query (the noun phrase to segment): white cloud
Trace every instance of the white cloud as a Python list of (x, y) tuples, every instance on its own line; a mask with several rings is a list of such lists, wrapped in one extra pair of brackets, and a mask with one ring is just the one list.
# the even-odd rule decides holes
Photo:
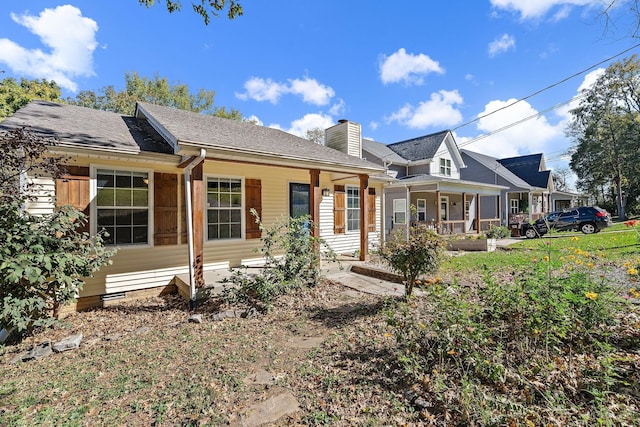
[(282, 96), (289, 94), (301, 96), (304, 102), (313, 105), (327, 105), (335, 95), (335, 91), (331, 87), (320, 84), (317, 80), (306, 77), (303, 79), (291, 79), (286, 83), (276, 82), (270, 79), (265, 79), (257, 77), (252, 77), (244, 83), (245, 92), (235, 94), (238, 99), (245, 100), (250, 99), (261, 102), (266, 101), (277, 104)]
[[(305, 138), (307, 130), (315, 129), (316, 128), (325, 129), (334, 125), (335, 123), (332, 117), (319, 113), (309, 113), (298, 119), (291, 122), (289, 128), (285, 128), (277, 123), (273, 123), (268, 126), (270, 128), (281, 130), (300, 137)], [(260, 126), (263, 122), (259, 122)]]
[(405, 48), (401, 48), (397, 51), (389, 56), (383, 56), (380, 66), (380, 78), (384, 84), (393, 83), (403, 81), (407, 84), (412, 84), (421, 85), (424, 81), (424, 77), (430, 73), (435, 73), (442, 74), (445, 72), (438, 62), (433, 60), (428, 56), (424, 54), (407, 54)]
[(286, 86), (268, 79), (264, 79), (256, 77), (253, 77), (243, 84), (246, 92), (241, 94), (236, 93), (236, 97), (243, 100), (252, 99), (260, 102), (264, 101), (268, 101), (275, 105), (278, 102), (281, 96), (287, 92)]
[(89, 77), (95, 75), (93, 68), (93, 53), (98, 45), (95, 38), (98, 27), (96, 21), (82, 16), (80, 9), (70, 5), (64, 5), (51, 9), (46, 8), (37, 16), (11, 14), (12, 20), (18, 24), (23, 26), (35, 35), (39, 37), (41, 41), (51, 52), (46, 52), (40, 49), (27, 49), (6, 38), (0, 39), (0, 62), (5, 64), (11, 69), (13, 73), (32, 78), (42, 78), (55, 81), (63, 88), (76, 92), (78, 87), (73, 78), (80, 77)]
[(512, 48), (515, 48), (515, 39), (512, 35), (505, 34), (495, 40), (489, 44), (488, 51), (490, 57), (494, 57), (498, 54), (505, 52)]
[(311, 113), (305, 115), (301, 118), (291, 122), (291, 126), (286, 131), (286, 132), (305, 138), (307, 130), (318, 128), (323, 129), (323, 130), (334, 125), (335, 123), (332, 117), (318, 113)]
[(492, 6), (497, 9), (502, 9), (519, 13), (522, 20), (541, 18), (555, 8), (559, 9), (554, 16), (554, 20), (559, 20), (569, 15), (569, 10), (573, 7), (587, 6), (602, 7), (602, 0), (490, 0)]
[[(459, 145), (470, 150), (500, 158), (542, 152), (546, 155), (551, 151), (556, 151), (567, 147), (558, 147), (557, 142), (564, 137), (563, 126), (550, 124), (545, 116), (537, 116), (538, 112), (529, 104), (525, 101), (521, 101), (514, 104), (515, 98), (504, 101), (496, 100), (489, 102), (478, 116), (487, 116), (480, 119), (476, 124), (478, 131), (482, 134), (487, 135), (492, 132), (497, 132), (484, 138), (478, 138), (475, 142), (467, 144), (473, 138), (461, 137), (458, 141)], [(510, 104), (508, 108), (500, 109)], [(566, 140), (562, 143), (567, 144)], [(531, 119), (523, 120), (532, 117)]]
[(605, 72), (605, 68), (599, 68), (587, 74), (586, 74), (581, 84), (577, 89), (576, 98), (572, 101), (556, 110), (556, 114), (561, 120), (561, 124), (565, 129), (573, 117), (570, 111), (578, 107), (580, 102), (582, 99), (580, 96), (582, 91), (591, 88), (599, 77)]
[(264, 124), (256, 115), (252, 115), (245, 119), (247, 120), (247, 121), (260, 126), (264, 126)]
[(328, 112), (329, 115), (334, 116), (340, 115), (344, 113), (346, 109), (346, 104), (344, 100), (340, 98), (339, 98), (336, 103), (332, 105)]
[(387, 123), (397, 122), (412, 129), (423, 129), (434, 126), (445, 127), (450, 127), (461, 122), (462, 114), (455, 106), (463, 104), (463, 99), (457, 90), (451, 91), (442, 90), (436, 93), (432, 93), (429, 100), (419, 103), (417, 107), (407, 104), (386, 118)]

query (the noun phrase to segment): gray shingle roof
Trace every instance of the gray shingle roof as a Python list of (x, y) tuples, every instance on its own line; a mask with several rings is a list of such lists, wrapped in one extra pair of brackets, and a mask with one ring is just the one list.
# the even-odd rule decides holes
[(497, 160), (505, 167), (531, 185), (541, 188), (547, 188), (549, 181), (550, 171), (541, 171), (540, 169), (543, 160), (542, 153), (533, 154), (501, 159)]
[(378, 172), (383, 171), (382, 167), (373, 163), (328, 147), (320, 145), (280, 130), (257, 125), (245, 122), (240, 122), (208, 115), (201, 114), (140, 102), (137, 114), (146, 114), (176, 139), (180, 143), (190, 143), (205, 148), (216, 148), (263, 155), (280, 158), (285, 158), (330, 164), (345, 168), (354, 168), (367, 169)]
[(434, 157), (439, 147), (444, 141), (446, 136), (449, 132), (449, 130), (445, 130), (440, 132), (390, 144), (386, 146), (395, 152), (403, 158), (412, 161), (417, 161), (431, 159)]
[(149, 125), (147, 121), (138, 119), (128, 116), (82, 107), (37, 100), (31, 102), (0, 123), (0, 129), (9, 130), (26, 126), (32, 131), (44, 137), (57, 139), (60, 146), (75, 147), (85, 149), (95, 149), (134, 154), (143, 151), (168, 154), (173, 152), (171, 148)]
[(382, 160), (387, 162), (391, 162), (396, 165), (405, 165), (409, 163), (408, 161), (389, 148), (386, 144), (367, 139), (363, 139), (363, 151), (368, 152)]
[(466, 155), (477, 161), (490, 170), (493, 171), (511, 183), (516, 187), (521, 188), (529, 188), (531, 184), (529, 184), (501, 164), (497, 158), (479, 153), (463, 149), (460, 152)]

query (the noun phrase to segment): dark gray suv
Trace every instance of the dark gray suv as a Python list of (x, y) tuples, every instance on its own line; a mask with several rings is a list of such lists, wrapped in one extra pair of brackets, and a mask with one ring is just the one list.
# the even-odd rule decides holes
[(596, 206), (584, 206), (580, 207), (571, 208), (561, 211), (552, 212), (537, 220), (533, 224), (527, 223), (521, 224), (520, 233), (528, 238), (533, 238), (542, 236), (552, 229), (560, 231), (580, 231), (586, 234), (596, 233), (611, 225), (611, 216), (607, 211)]

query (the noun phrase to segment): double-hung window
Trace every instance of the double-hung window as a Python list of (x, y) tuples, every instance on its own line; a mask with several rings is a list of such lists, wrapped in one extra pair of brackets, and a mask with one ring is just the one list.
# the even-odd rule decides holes
[(393, 199), (393, 218), (394, 224), (406, 224), (406, 199)]
[(360, 191), (359, 187), (354, 187), (346, 186), (347, 218), (347, 231), (360, 231)]
[(207, 240), (234, 239), (238, 239), (242, 237), (242, 200), (243, 196), (241, 179), (231, 178), (208, 177), (207, 182)]
[(120, 245), (149, 244), (149, 174), (145, 172), (125, 171), (106, 169), (97, 169), (96, 174), (96, 203), (97, 231), (106, 231), (105, 243)]
[(451, 176), (451, 160), (449, 159), (441, 158), (440, 161), (440, 174), (443, 175), (447, 176)]

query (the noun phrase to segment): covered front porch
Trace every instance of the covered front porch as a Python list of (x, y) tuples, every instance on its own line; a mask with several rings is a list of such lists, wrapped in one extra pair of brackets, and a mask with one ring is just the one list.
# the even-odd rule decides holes
[(423, 224), (439, 234), (465, 234), (469, 233), (478, 234), (488, 230), (493, 226), (499, 226), (502, 222), (500, 205), (501, 201), (500, 193), (505, 187), (494, 185), (440, 178), (428, 176), (429, 177), (411, 178), (390, 184), (385, 189), (387, 219), (386, 223), (388, 232), (401, 228), (406, 228), (406, 225)]
[(551, 194), (545, 189), (535, 189), (530, 191), (510, 192), (506, 192), (506, 204), (505, 209), (509, 214), (508, 219), (510, 224), (526, 222), (532, 222), (542, 217), (546, 214), (552, 211), (551, 206)]

